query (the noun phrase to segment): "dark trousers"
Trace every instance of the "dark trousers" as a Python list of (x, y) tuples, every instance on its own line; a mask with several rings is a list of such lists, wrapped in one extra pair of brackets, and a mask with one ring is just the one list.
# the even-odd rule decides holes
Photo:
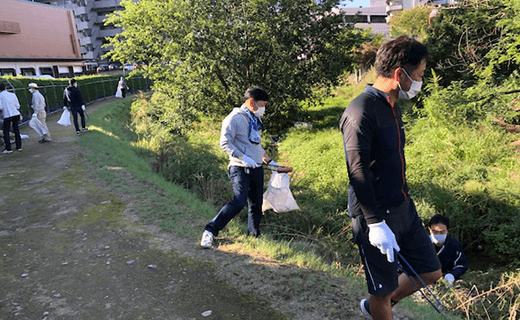
[(3, 132), (5, 145), (5, 149), (7, 150), (11, 150), (11, 146), (10, 137), (9, 135), (11, 126), (12, 125), (15, 136), (16, 149), (21, 149), (22, 146), (21, 141), (21, 137), (19, 129), (20, 114), (15, 116), (7, 118), (4, 119), (3, 128)]
[(125, 98), (126, 96), (126, 89), (121, 89), (122, 93), (122, 97)]
[(229, 177), (233, 187), (234, 196), (232, 200), (221, 208), (220, 212), (206, 225), (205, 229), (213, 233), (216, 237), (221, 229), (222, 230), (232, 218), (236, 216), (243, 208), (247, 200), (248, 208), (248, 235), (260, 236), (260, 225), (262, 214), (264, 174), (263, 168), (259, 167), (254, 169), (234, 166), (231, 166), (228, 171)]
[(85, 120), (85, 116), (81, 106), (79, 108), (73, 107), (70, 108), (73, 116), (73, 121), (76, 131), (80, 131), (78, 124), (78, 112), (81, 118), (81, 122), (82, 128), (84, 128), (86, 127)]

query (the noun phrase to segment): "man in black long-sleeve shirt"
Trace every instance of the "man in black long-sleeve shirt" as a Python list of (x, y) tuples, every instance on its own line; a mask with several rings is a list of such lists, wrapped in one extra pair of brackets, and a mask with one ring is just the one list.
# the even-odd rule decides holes
[(358, 245), (364, 266), (370, 298), (361, 300), (360, 308), (367, 318), (382, 320), (393, 319), (391, 306), (417, 290), (416, 286), (404, 274), (398, 275), (394, 253), (399, 250), (401, 254), (427, 284), (431, 284), (441, 277), (440, 263), (409, 195), (406, 181), (404, 149), (405, 142), (404, 129), (400, 110), (396, 103), (398, 99), (411, 99), (420, 91), (427, 58), (427, 50), (425, 46), (405, 35), (382, 44), (376, 56), (375, 68), (378, 76), (372, 86), (368, 85), (363, 93), (354, 99), (345, 110), (340, 122), (343, 138), (349, 177), (349, 213), (353, 219), (354, 239)]
[(69, 86), (65, 88), (63, 95), (64, 101), (64, 106), (69, 106), (73, 116), (73, 120), (77, 135), (79, 135), (81, 132), (78, 125), (78, 121), (77, 116), (80, 115), (81, 119), (82, 130), (87, 131), (88, 129), (85, 123), (85, 114), (84, 116), (85, 107), (80, 90), (76, 87), (78, 86), (77, 80), (73, 79), (69, 79)]

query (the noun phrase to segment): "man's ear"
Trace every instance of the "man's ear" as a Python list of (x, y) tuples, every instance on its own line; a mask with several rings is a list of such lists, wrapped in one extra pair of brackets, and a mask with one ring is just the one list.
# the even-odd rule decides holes
[(247, 108), (254, 110), (252, 111), (257, 111), (253, 109), (255, 109), (254, 99), (252, 97), (248, 99), (247, 99), (245, 103), (246, 107), (249, 107)]
[(402, 69), (401, 67), (398, 67), (394, 70), (393, 75), (393, 80), (394, 80), (398, 82), (400, 82), (401, 79)]

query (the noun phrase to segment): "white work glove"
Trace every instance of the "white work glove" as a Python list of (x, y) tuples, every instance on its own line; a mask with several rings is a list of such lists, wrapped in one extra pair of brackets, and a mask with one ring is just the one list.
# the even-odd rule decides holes
[(37, 117), (37, 115), (38, 114), (34, 113), (33, 112), (32, 117)]
[(81, 105), (83, 106), (81, 107), (84, 112), (85, 110), (85, 105)]
[(387, 260), (391, 263), (395, 262), (394, 261), (394, 250), (400, 251), (400, 247), (398, 245), (394, 234), (388, 226), (385, 221), (368, 225), (369, 229), (369, 241), (371, 245), (378, 248), (381, 252), (383, 254), (387, 256)]
[(64, 112), (67, 108), (66, 106), (63, 106), (63, 107)]
[(455, 279), (453, 275), (449, 273), (447, 273), (444, 277), (444, 278), (448, 283), (450, 286), (454, 286), (453, 285), (455, 281)]
[(247, 167), (251, 168), (255, 168), (259, 166), (258, 165), (254, 160), (249, 157), (245, 155), (241, 158), (242, 163)]

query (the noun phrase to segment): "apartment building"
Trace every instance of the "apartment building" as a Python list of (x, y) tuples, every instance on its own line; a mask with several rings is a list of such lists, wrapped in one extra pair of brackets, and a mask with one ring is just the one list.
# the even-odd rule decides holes
[(0, 0), (0, 75), (19, 75), (37, 77), (49, 77), (70, 76), (83, 73), (82, 64), (83, 60), (81, 56), (78, 38), (74, 21), (74, 15), (72, 11), (46, 5), (20, 0)]
[(390, 34), (390, 28), (387, 23), (386, 0), (371, 0), (369, 3), (370, 7), (342, 7), (337, 9), (343, 16), (344, 23), (354, 23), (356, 28), (370, 29), (373, 34), (381, 33), (387, 36)]
[(101, 57), (111, 48), (104, 48), (101, 46), (107, 43), (106, 37), (112, 37), (121, 32), (121, 28), (117, 28), (113, 26), (105, 26), (104, 21), (108, 14), (123, 9), (120, 5), (121, 0), (33, 0), (38, 2), (65, 8), (74, 12), (77, 29), (81, 50), (81, 54), (84, 60), (87, 71), (96, 69), (98, 65), (107, 64), (109, 63)]
[(398, 12), (416, 7), (416, 6), (428, 4), (428, 5), (445, 6), (456, 5), (458, 0), (386, 0), (387, 5), (386, 10), (388, 16), (387, 21), (389, 21), (396, 12)]

